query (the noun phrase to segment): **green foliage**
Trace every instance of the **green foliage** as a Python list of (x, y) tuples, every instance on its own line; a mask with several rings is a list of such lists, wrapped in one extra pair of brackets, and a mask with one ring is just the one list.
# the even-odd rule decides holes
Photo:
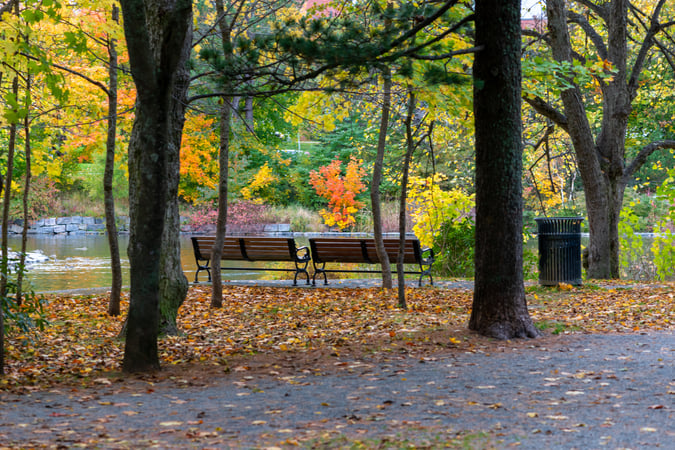
[(472, 217), (474, 206), (474, 195), (468, 195), (459, 190), (455, 189), (448, 191), (441, 189), (440, 183), (444, 177), (438, 174), (437, 176), (423, 179), (413, 177), (410, 181), (408, 197), (412, 206), (411, 216), (414, 223), (413, 231), (424, 246), (432, 246), (441, 231), (441, 227), (448, 222), (455, 222), (460, 223), (467, 219)]
[[(34, 220), (40, 218), (58, 214), (60, 207), (60, 202), (54, 181), (45, 175), (41, 175), (32, 179), (28, 199), (28, 216), (29, 220)], [(23, 217), (23, 206), (18, 198), (13, 202), (12, 217)]]
[(668, 177), (656, 192), (658, 197), (668, 201), (669, 205), (668, 213), (661, 218), (658, 223), (655, 231), (657, 232), (652, 247), (658, 278), (662, 280), (671, 279), (675, 276), (675, 169), (668, 170)]
[(650, 261), (651, 256), (646, 250), (642, 236), (636, 233), (640, 219), (636, 213), (634, 207), (638, 205), (632, 201), (628, 207), (624, 207), (621, 212), (621, 220), (619, 224), (620, 258), (620, 264), (622, 275), (635, 280), (644, 279), (648, 280), (653, 279), (654, 275), (653, 266)]
[(0, 299), (4, 317), (4, 333), (16, 332), (25, 334), (43, 330), (47, 324), (47, 314), (44, 308), (46, 301), (44, 297), (36, 295), (33, 291), (23, 292), (21, 304), (17, 304), (16, 297), (18, 287), (15, 278), (19, 271), (25, 271), (25, 268), (15, 265), (15, 271), (7, 282), (7, 296)]
[[(103, 201), (104, 197), (103, 187), (103, 177), (105, 169), (105, 162), (106, 154), (95, 154), (94, 163), (89, 163), (79, 164), (77, 172), (79, 178), (84, 189), (92, 199)], [(123, 198), (128, 196), (128, 181), (126, 173), (119, 163), (116, 163), (113, 173), (113, 198)]]
[(450, 220), (443, 223), (438, 234), (434, 237), (434, 252), (436, 256), (436, 262), (434, 265), (434, 271), (443, 276), (470, 278), (474, 276), (475, 227), (472, 220), (464, 219), (466, 220)]

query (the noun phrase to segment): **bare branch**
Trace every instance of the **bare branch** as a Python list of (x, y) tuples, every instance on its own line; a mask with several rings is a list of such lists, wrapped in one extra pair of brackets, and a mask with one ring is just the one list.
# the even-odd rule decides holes
[(666, 149), (675, 149), (675, 140), (664, 140), (653, 142), (643, 147), (635, 158), (624, 171), (622, 181), (627, 184), (632, 179), (634, 175), (645, 163), (648, 157), (657, 150)]
[[(55, 68), (69, 73), (73, 75), (77, 76), (94, 85), (100, 88), (107, 95), (109, 95), (109, 91), (106, 85), (87, 76), (82, 73), (78, 72), (67, 67), (52, 62), (50, 65)], [(31, 55), (22, 53), (22, 57), (23, 56), (30, 59), (38, 61), (39, 59)]]
[(568, 118), (563, 114), (541, 98), (539, 97), (523, 96), (523, 100), (529, 104), (536, 112), (554, 122), (554, 123), (565, 131), (569, 133), (568, 124)]
[(567, 15), (570, 21), (579, 25), (587, 36), (593, 43), (600, 57), (604, 60), (608, 59), (608, 50), (604, 43), (603, 39), (590, 24), (585, 16), (572, 11), (568, 11)]
[(631, 97), (634, 98), (638, 88), (639, 77), (644, 65), (648, 53), (650, 49), (655, 43), (655, 37), (663, 27), (658, 21), (660, 12), (665, 0), (660, 0), (654, 9), (654, 11), (650, 20), (650, 24), (632, 68), (630, 77), (628, 81), (628, 87)]
[(599, 5), (588, 0), (577, 0), (578, 3), (588, 8), (600, 16), (603, 20), (607, 21), (609, 13), (609, 3)]

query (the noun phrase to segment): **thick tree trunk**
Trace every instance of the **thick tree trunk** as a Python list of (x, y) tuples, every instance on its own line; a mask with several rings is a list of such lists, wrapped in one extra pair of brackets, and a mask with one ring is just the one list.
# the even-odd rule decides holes
[(393, 286), (390, 263), (383, 241), (383, 234), (381, 204), (380, 186), (382, 178), (384, 154), (386, 147), (386, 139), (388, 128), (391, 104), (391, 71), (386, 67), (383, 72), (383, 99), (376, 158), (374, 164), (371, 185), (371, 199), (373, 218), (373, 226), (375, 247), (382, 269), (382, 287), (390, 290)]
[(521, 189), (522, 160), (520, 98), (521, 86), (520, 51), (520, 0), (478, 0), (476, 6), (476, 46), (481, 48), (474, 58), (474, 100), (476, 155), (476, 213), (475, 290), (469, 328), (487, 336), (503, 339), (518, 337), (534, 337), (538, 334), (528, 313), (524, 293), (522, 247), (522, 196)]
[[(619, 278), (620, 272), (618, 227), (626, 184), (625, 157), (625, 139), (635, 86), (628, 82), (627, 55), (628, 0), (613, 0), (599, 7), (598, 14), (607, 26), (607, 43), (597, 42), (598, 50), (613, 65), (615, 70), (610, 80), (598, 80), (603, 96), (603, 107), (601, 129), (596, 139), (587, 117), (581, 90), (575, 85), (561, 92), (561, 97), (565, 112), (566, 130), (570, 136), (576, 153), (579, 170), (584, 186), (590, 235), (588, 277), (594, 279)], [(565, 0), (548, 0), (547, 8), (550, 43), (554, 59), (560, 62), (573, 62), (573, 51), (568, 30), (568, 13)], [(651, 33), (643, 44), (643, 51), (650, 47)], [(639, 72), (641, 64), (639, 57), (633, 70)], [(658, 17), (658, 8), (653, 14)]]
[(121, 0), (131, 70), (137, 89), (136, 116), (129, 145), (130, 208), (131, 227), (128, 253), (131, 266), (130, 277), (131, 285), (123, 368), (124, 372), (143, 372), (157, 370), (159, 366), (157, 343), (159, 324), (159, 297), (160, 265), (168, 189), (168, 160), (174, 143), (172, 126), (173, 102), (182, 100), (175, 97), (177, 79), (176, 74), (187, 63), (191, 38), (192, 6), (188, 0), (167, 1), (163, 0)]
[[(117, 81), (118, 59), (115, 39), (110, 38), (108, 42), (109, 62), (108, 107), (108, 123), (106, 147), (106, 158), (103, 181), (104, 203), (107, 235), (110, 252), (112, 281), (111, 286), (111, 291), (108, 306), (108, 314), (112, 316), (120, 315), (120, 302), (122, 283), (122, 272), (117, 229), (115, 215), (115, 208), (113, 188), (116, 136), (117, 106)], [(116, 4), (112, 10), (113, 20), (117, 22), (119, 14)]]
[[(175, 71), (169, 130), (171, 134), (167, 156), (167, 207), (165, 215), (165, 226), (162, 244), (160, 268), (160, 319), (159, 330), (160, 334), (176, 335), (179, 331), (176, 321), (179, 309), (185, 300), (189, 285), (181, 264), (180, 215), (178, 197), (178, 193), (180, 177), (180, 151), (185, 118), (186, 100), (190, 82), (190, 74), (187, 64), (180, 64)], [(179, 50), (187, 58), (190, 52), (191, 39), (185, 39), (183, 48)]]

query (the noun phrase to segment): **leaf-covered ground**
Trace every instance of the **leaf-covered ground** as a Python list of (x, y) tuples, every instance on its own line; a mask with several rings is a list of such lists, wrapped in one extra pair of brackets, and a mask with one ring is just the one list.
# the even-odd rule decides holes
[[(467, 327), (473, 292), (458, 289), (414, 288), (407, 292), (409, 311), (397, 310), (395, 291), (387, 292), (377, 288), (359, 289), (302, 289), (229, 286), (225, 290), (225, 306), (221, 309), (209, 309), (210, 287), (192, 286), (178, 319), (182, 335), (163, 338), (160, 343), (161, 365), (168, 370), (194, 370), (195, 366), (216, 370), (230, 370), (254, 360), (281, 358), (291, 354), (296, 358), (311, 354), (314, 361), (352, 354), (356, 357), (399, 351), (418, 352), (422, 357), (438, 351), (471, 351), (476, 345), (485, 345), (485, 340), (468, 332)], [(5, 377), (0, 378), (0, 388), (6, 390), (37, 389), (63, 382), (87, 385), (118, 374), (124, 346), (118, 335), (125, 317), (110, 318), (107, 314), (107, 296), (74, 297), (54, 296), (47, 298), (48, 327), (36, 336), (11, 334), (6, 337)], [(675, 329), (675, 290), (672, 284), (615, 287), (592, 285), (576, 288), (569, 286), (554, 288), (530, 287), (527, 294), (532, 318), (544, 333), (601, 333)]]

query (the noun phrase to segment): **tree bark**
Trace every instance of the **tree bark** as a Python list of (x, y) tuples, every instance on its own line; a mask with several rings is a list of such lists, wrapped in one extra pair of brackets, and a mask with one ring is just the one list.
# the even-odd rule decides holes
[[(3, 185), (4, 191), (2, 214), (2, 228), (0, 232), (1, 247), (0, 280), (0, 326), (1, 324), (0, 333), (3, 339), (0, 339), (0, 374), (5, 374), (4, 367), (5, 363), (4, 354), (4, 338), (5, 334), (4, 323), (4, 306), (7, 302), (8, 276), (9, 272), (8, 265), (8, 234), (9, 208), (14, 161), (14, 157), (16, 142), (16, 135), (17, 127), (15, 123), (10, 123), (9, 140), (7, 146), (7, 167)], [(17, 99), (18, 97), (18, 78), (15, 76), (12, 83), (12, 91)]]
[[(185, 301), (189, 286), (188, 280), (184, 273), (181, 261), (180, 216), (178, 197), (178, 193), (180, 178), (180, 151), (185, 118), (188, 91), (190, 83), (190, 72), (186, 63), (189, 55), (192, 41), (186, 38), (180, 51), (185, 57), (185, 62), (177, 66), (174, 78), (169, 130), (171, 134), (167, 154), (167, 205), (161, 253), (160, 272), (160, 316), (159, 333), (167, 335), (177, 335), (179, 331), (176, 321), (179, 309)], [(192, 35), (191, 27), (188, 34)]]
[(406, 228), (407, 189), (409, 176), (409, 171), (412, 158), (415, 147), (413, 140), (413, 133), (412, 122), (416, 106), (416, 98), (414, 92), (410, 86), (408, 86), (408, 95), (407, 112), (405, 122), (406, 144), (406, 151), (404, 159), (401, 183), (401, 189), (399, 211), (399, 246), (396, 265), (397, 269), (398, 293), (398, 307), (402, 309), (407, 309), (407, 304), (405, 294), (405, 279), (404, 266), (405, 250)]
[[(109, 38), (108, 43), (109, 62), (108, 103), (108, 120), (106, 150), (106, 158), (103, 181), (104, 203), (107, 236), (110, 252), (112, 281), (111, 282), (111, 291), (108, 306), (108, 314), (112, 316), (120, 315), (120, 302), (122, 283), (122, 272), (117, 228), (116, 224), (113, 188), (116, 136), (117, 106), (117, 84), (118, 80), (117, 76), (118, 64), (116, 42), (115, 38)], [(115, 4), (112, 8), (112, 19), (118, 23), (119, 13), (118, 8)]]
[(628, 69), (628, 14), (629, 2), (625, 0), (614, 0), (594, 8), (597, 15), (606, 24), (606, 33), (596, 32), (581, 15), (568, 11), (564, 0), (548, 0), (547, 9), (550, 44), (554, 59), (559, 62), (571, 63), (575, 56), (568, 30), (568, 20), (579, 23), (598, 53), (613, 64), (614, 72), (609, 80), (597, 79), (603, 97), (601, 126), (596, 138), (587, 116), (582, 91), (572, 80), (568, 80), (572, 86), (560, 93), (564, 111), (563, 115), (541, 99), (527, 99), (529, 103), (540, 113), (550, 118), (564, 129), (569, 135), (576, 153), (579, 170), (584, 187), (590, 235), (588, 279), (620, 278), (619, 245), (618, 227), (625, 189), (634, 174), (644, 163), (647, 155), (660, 148), (670, 148), (673, 142), (665, 141), (645, 146), (632, 163), (627, 164), (625, 158), (625, 148), (629, 117), (639, 84), (638, 80), (649, 50), (654, 45), (656, 33), (663, 28), (657, 19), (666, 0), (659, 0), (653, 11), (649, 27), (643, 41), (632, 39), (640, 45), (632, 67)]
[(469, 328), (481, 334), (500, 339), (519, 337), (534, 337), (538, 334), (528, 313), (524, 291), (522, 249), (522, 152), (521, 135), (520, 0), (479, 0), (476, 4), (476, 46), (481, 48), (474, 60), (474, 103), (476, 159), (476, 215), (475, 288)]
[[(28, 110), (23, 122), (24, 134), (24, 146), (25, 168), (24, 189), (22, 201), (23, 207), (23, 224), (21, 236), (21, 245), (19, 266), (22, 268), (17, 272), (16, 295), (16, 301), (17, 305), (21, 305), (23, 301), (23, 283), (27, 246), (27, 238), (29, 223), (29, 208), (28, 201), (30, 192), (31, 182), (32, 159), (31, 148), (30, 119)], [(32, 77), (29, 71), (25, 78), (26, 86), (25, 86), (27, 98), (30, 98), (32, 86)]]
[[(216, 232), (213, 247), (211, 253), (211, 268), (212, 288), (211, 307), (218, 308), (222, 307), (222, 290), (221, 259), (227, 228), (228, 185), (229, 169), (229, 148), (233, 106), (231, 95), (221, 98), (219, 154), (218, 214), (216, 225)], [(222, 0), (216, 0), (216, 12), (221, 19), (218, 24), (220, 32), (221, 42), (226, 60), (231, 61), (232, 57), (231, 32), (231, 25), (226, 22), (225, 9)]]
[(174, 109), (176, 86), (176, 73), (187, 63), (192, 33), (192, 6), (189, 0), (121, 0), (124, 19), (125, 34), (129, 52), (131, 72), (137, 89), (136, 116), (129, 145), (130, 214), (131, 223), (128, 253), (131, 266), (130, 275), (130, 301), (123, 366), (124, 372), (145, 372), (159, 369), (157, 342), (159, 325), (160, 265), (168, 189), (168, 160), (173, 143), (172, 116)]
[(382, 273), (382, 287), (385, 289), (391, 289), (393, 285), (391, 270), (388, 254), (384, 246), (383, 237), (381, 202), (380, 186), (382, 178), (384, 155), (386, 147), (386, 140), (388, 128), (391, 105), (391, 91), (392, 83), (390, 70), (388, 67), (383, 70), (383, 100), (376, 158), (374, 162), (370, 196), (372, 205), (374, 238), (375, 246), (378, 258), (381, 263)]

